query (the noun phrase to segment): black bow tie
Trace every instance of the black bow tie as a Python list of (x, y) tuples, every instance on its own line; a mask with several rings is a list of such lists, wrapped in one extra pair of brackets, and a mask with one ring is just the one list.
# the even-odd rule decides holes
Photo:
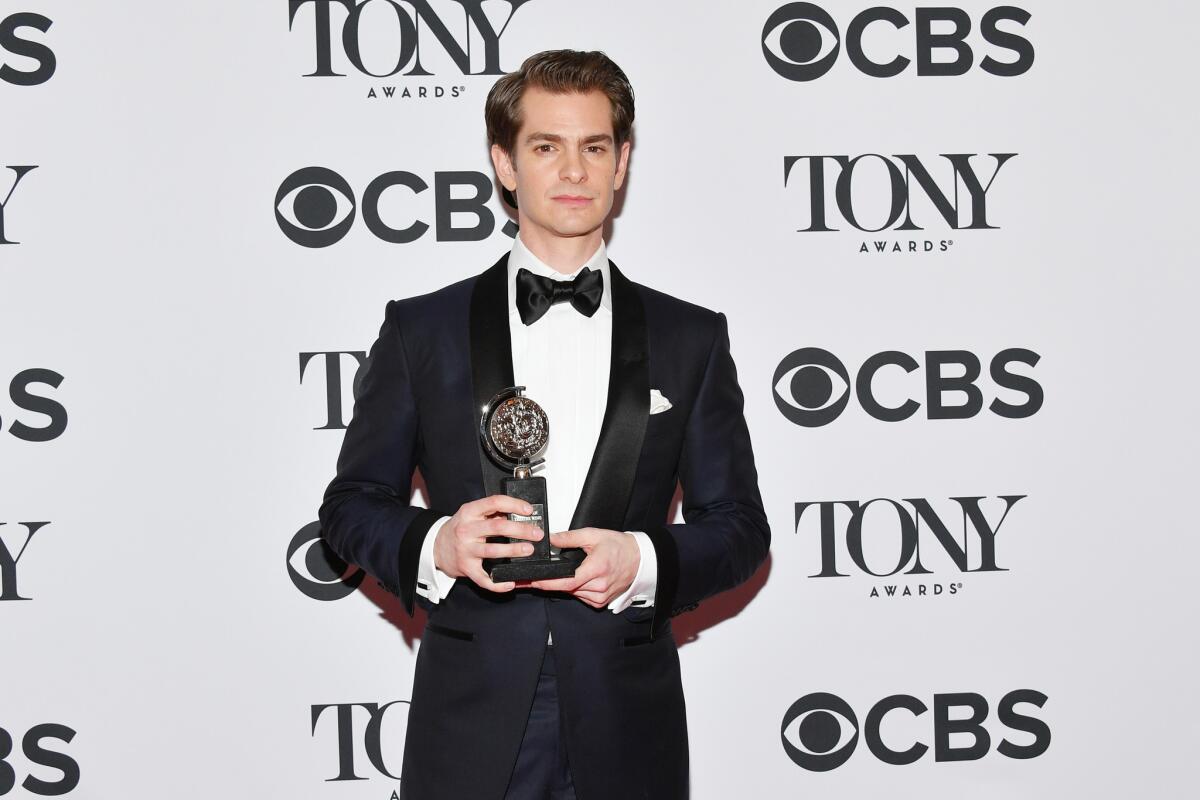
[(585, 267), (572, 281), (562, 281), (536, 274), (525, 268), (518, 269), (516, 279), (516, 305), (524, 325), (531, 325), (544, 315), (552, 304), (567, 301), (584, 316), (591, 317), (599, 306), (603, 293), (603, 272)]

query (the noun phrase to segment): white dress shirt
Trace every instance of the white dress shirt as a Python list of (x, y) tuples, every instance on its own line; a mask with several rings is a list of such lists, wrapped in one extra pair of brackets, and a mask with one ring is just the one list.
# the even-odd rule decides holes
[[(607, 402), (611, 349), (612, 316), (611, 279), (604, 242), (573, 274), (564, 274), (541, 262), (517, 236), (507, 263), (509, 324), (515, 385), (526, 386), (525, 393), (546, 411), (551, 433), (542, 464), (532, 472), (547, 479), (548, 503), (547, 533), (567, 531), (583, 487), (600, 432)], [(603, 274), (603, 292), (600, 306), (589, 319), (566, 302), (554, 303), (539, 320), (527, 326), (522, 322), (515, 303), (516, 273), (521, 267), (556, 280), (572, 280), (586, 266)], [(657, 562), (652, 543), (643, 531), (631, 531), (640, 549), (639, 569), (631, 586), (607, 605), (616, 614), (631, 606), (652, 606), (657, 582)], [(418, 567), (416, 592), (436, 604), (448, 595), (457, 580), (435, 567), (433, 545), (438, 531), (450, 519), (447, 515), (434, 523), (422, 545)]]

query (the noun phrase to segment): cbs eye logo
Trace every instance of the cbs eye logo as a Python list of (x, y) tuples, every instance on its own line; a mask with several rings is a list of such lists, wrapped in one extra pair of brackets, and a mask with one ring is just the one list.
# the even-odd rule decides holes
[(288, 575), (297, 589), (310, 598), (321, 601), (332, 601), (339, 600), (352, 594), (364, 580), (365, 572), (357, 567), (352, 567), (335, 553), (322, 537), (319, 522), (312, 522), (300, 529), (292, 538), (287, 549), (286, 563)]
[(281, 184), (275, 199), (275, 217), (282, 231), (294, 242), (304, 247), (317, 248), (328, 246), (341, 240), (349, 231), (355, 219), (356, 207), (353, 190), (342, 176), (330, 169), (314, 166), (297, 170)]
[(781, 727), (781, 741), (787, 754), (798, 766), (811, 771), (829, 771), (844, 764), (855, 750), (859, 734), (857, 718), (849, 705), (839, 697), (826, 693), (813, 693), (795, 702), (785, 713)]
[(818, 427), (830, 423), (844, 411), (850, 399), (850, 377), (844, 365), (829, 352), (816, 348), (803, 348), (790, 353), (777, 367), (772, 382), (773, 395), (778, 408), (790, 422), (807, 427)]
[(838, 58), (841, 42), (837, 25), (827, 11), (808, 2), (792, 2), (777, 9), (762, 27), (762, 54), (771, 68), (789, 80), (813, 80), (828, 72)]
[(763, 29), (762, 46), (764, 56), (773, 69), (782, 76), (794, 81), (810, 81), (827, 73), (837, 59), (841, 44), (837, 26), (832, 17), (818, 6), (804, 2), (785, 4), (768, 17)]

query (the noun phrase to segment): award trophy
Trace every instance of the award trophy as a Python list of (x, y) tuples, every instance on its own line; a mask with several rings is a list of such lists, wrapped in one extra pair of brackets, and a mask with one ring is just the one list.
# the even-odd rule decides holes
[[(545, 534), (541, 540), (533, 542), (534, 551), (532, 555), (484, 560), (484, 566), (493, 582), (558, 578), (574, 576), (577, 561), (570, 556), (584, 554), (576, 549), (563, 552), (551, 546), (547, 520), (547, 490), (545, 477), (532, 477), (531, 469), (545, 460), (537, 457), (546, 447), (549, 435), (547, 415), (537, 403), (523, 394), (524, 386), (515, 386), (503, 390), (495, 395), (482, 412), (480, 435), (486, 451), (495, 463), (514, 474), (501, 480), (501, 493), (527, 501), (534, 508), (531, 515), (508, 514), (508, 519), (532, 524), (542, 529)], [(489, 541), (508, 542), (526, 541), (505, 537), (489, 537)]]

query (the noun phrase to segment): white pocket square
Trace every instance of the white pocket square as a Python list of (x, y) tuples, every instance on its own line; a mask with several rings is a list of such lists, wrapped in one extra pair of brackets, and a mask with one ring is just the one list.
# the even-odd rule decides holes
[(653, 415), (670, 409), (672, 405), (668, 399), (657, 389), (652, 388), (650, 391), (650, 405), (649, 414)]

